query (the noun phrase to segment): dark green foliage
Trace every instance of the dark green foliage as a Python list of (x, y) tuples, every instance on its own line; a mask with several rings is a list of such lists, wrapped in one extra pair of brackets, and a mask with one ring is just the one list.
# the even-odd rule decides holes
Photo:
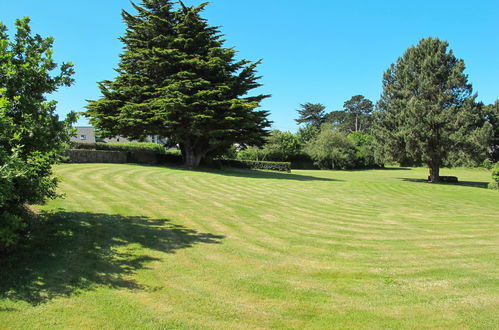
[(221, 160), (221, 163), (226, 166), (241, 168), (255, 169), (280, 171), (291, 172), (291, 162), (276, 162), (264, 161), (242, 160)]
[(475, 104), (476, 95), (472, 95), (472, 86), (468, 83), (463, 60), (457, 59), (448, 48), (448, 43), (437, 39), (429, 38), (421, 40), (417, 46), (410, 47), (385, 73), (383, 79), (383, 91), (378, 107), (375, 134), (375, 139), (379, 145), (379, 149), (382, 159), (400, 161), (408, 159), (414, 162), (426, 164), (430, 170), (431, 182), (439, 182), (439, 168), (450, 161), (451, 150), (460, 159), (472, 153), (485, 153), (490, 133), (490, 125), (484, 125), (481, 108)]
[[(468, 114), (468, 119), (472, 124), (472, 128), (467, 130), (460, 130), (454, 133), (454, 139), (462, 142), (457, 142), (454, 148), (448, 150), (447, 158), (443, 162), (444, 166), (453, 167), (478, 167), (482, 165), (485, 160), (491, 158), (491, 151), (493, 147), (493, 133), (492, 126), (487, 117), (487, 108), (481, 103), (469, 102), (464, 107), (472, 107), (472, 109), (467, 109), (463, 112)], [(473, 117), (469, 114), (472, 113)]]
[(139, 142), (121, 143), (99, 143), (101, 142), (93, 143), (83, 143), (75, 142), (73, 147), (77, 149), (100, 150), (119, 151), (134, 152), (138, 152), (160, 154), (165, 154), (167, 151), (165, 147), (161, 145), (154, 143), (143, 143)]
[(317, 128), (319, 128), (322, 124), (326, 122), (326, 117), (325, 106), (319, 103), (317, 104), (310, 103), (300, 104), (301, 109), (298, 109), (299, 118), (294, 120), (299, 124), (311, 125)]
[(56, 114), (56, 101), (46, 101), (46, 95), (54, 92), (61, 86), (70, 86), (73, 81), (71, 77), (74, 72), (71, 64), (62, 64), (58, 75), (52, 76), (51, 72), (58, 68), (52, 57), (52, 38), (45, 39), (38, 35), (32, 36), (28, 18), (16, 21), (17, 32), (13, 41), (9, 41), (6, 27), (0, 23), (0, 249), (13, 245), (18, 240), (20, 232), (27, 226), (27, 220), (23, 217), (25, 204), (43, 203), (47, 198), (54, 198), (58, 196), (56, 190), (57, 180), (52, 177), (51, 165), (58, 161), (60, 156), (66, 148), (69, 140), (70, 123), (76, 118), (72, 113), (66, 121), (61, 121)]
[(124, 52), (121, 56), (117, 78), (100, 82), (101, 99), (88, 103), (86, 115), (91, 117), (91, 123), (100, 130), (102, 136), (120, 135), (137, 140), (149, 134), (166, 138), (180, 145), (186, 166), (197, 167), (202, 157), (221, 155), (234, 144), (262, 145), (270, 123), (267, 119), (268, 112), (255, 110), (267, 95), (247, 96), (248, 92), (261, 85), (257, 83), (256, 68), (260, 62), (252, 63), (246, 60), (235, 61), (236, 50), (224, 47), (219, 29), (210, 26), (200, 15), (207, 3), (194, 7), (185, 7), (181, 1), (178, 9), (174, 9), (172, 0), (143, 0), (142, 7), (134, 5), (138, 13), (134, 16), (124, 11), (123, 16), (127, 28), (125, 35), (121, 39), (124, 44)]
[(350, 131), (355, 132), (366, 132), (370, 128), (371, 124), (371, 114), (373, 110), (373, 103), (362, 95), (355, 95), (349, 100), (344, 103), (344, 111), (347, 116), (351, 121), (350, 126)]
[(356, 132), (350, 133), (347, 137), (354, 145), (356, 149), (354, 163), (351, 167), (358, 168), (376, 168), (383, 167), (383, 163), (376, 160), (375, 153), (375, 144), (373, 136), (369, 134), (358, 131)]
[(366, 133), (370, 131), (373, 121), (373, 103), (368, 99), (361, 95), (356, 95), (344, 102), (343, 110), (332, 111), (326, 115), (325, 122), (332, 124), (333, 127), (347, 134), (358, 131)]
[(351, 132), (353, 127), (351, 117), (345, 110), (336, 110), (338, 111), (333, 111), (327, 114), (326, 118), (326, 122), (329, 123), (335, 128), (345, 133)]
[(489, 105), (485, 107), (485, 117), (487, 121), (492, 125), (493, 133), (492, 138), (490, 144), (490, 159), (494, 162), (499, 162), (499, 100), (496, 100), (494, 104)]
[(169, 151), (165, 154), (159, 154), (157, 155), (158, 163), (161, 164), (174, 164), (179, 165), (183, 163), (183, 159), (181, 153), (179, 152), (171, 152)]

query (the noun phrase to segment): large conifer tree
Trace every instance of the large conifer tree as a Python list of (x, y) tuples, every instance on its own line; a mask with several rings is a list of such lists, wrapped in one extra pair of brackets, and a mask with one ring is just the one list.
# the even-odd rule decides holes
[(472, 86), (468, 83), (463, 60), (456, 58), (448, 47), (448, 42), (433, 38), (420, 40), (417, 46), (410, 47), (385, 73), (383, 79), (383, 92), (378, 105), (378, 119), (375, 134), (385, 156), (395, 160), (409, 159), (428, 165), (430, 172), (430, 182), (440, 182), (439, 172), (450, 152), (458, 151), (464, 154), (469, 151), (479, 148), (486, 149), (491, 127), (484, 126), (482, 112), (475, 102), (476, 95), (472, 95)]
[(127, 26), (126, 33), (121, 39), (124, 44), (124, 49), (115, 79), (100, 82), (102, 98), (88, 103), (86, 115), (91, 117), (91, 123), (105, 136), (121, 135), (135, 139), (140, 139), (149, 134), (165, 137), (179, 144), (187, 167), (197, 167), (204, 156), (223, 151), (235, 143), (259, 145), (263, 143), (270, 123), (267, 119), (268, 111), (255, 110), (267, 95), (247, 96), (248, 92), (260, 86), (255, 70), (259, 63), (235, 59), (236, 50), (224, 47), (218, 28), (210, 26), (200, 15), (207, 3), (188, 8), (180, 1), (177, 9), (170, 0), (144, 0), (141, 6), (135, 5), (136, 15), (123, 11), (122, 15)]

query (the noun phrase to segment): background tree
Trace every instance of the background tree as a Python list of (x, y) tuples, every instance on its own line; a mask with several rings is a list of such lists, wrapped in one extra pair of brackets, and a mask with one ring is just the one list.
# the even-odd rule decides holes
[(317, 166), (322, 169), (345, 169), (354, 166), (356, 149), (354, 142), (347, 138), (347, 136), (338, 130), (333, 128), (332, 124), (324, 124), (319, 134), (305, 146), (305, 152), (311, 157), (315, 164)]
[(493, 131), (492, 138), (490, 144), (490, 157), (493, 162), (499, 162), (499, 100), (496, 100), (494, 104), (489, 105), (485, 107), (485, 117), (487, 121), (491, 124)]
[(301, 146), (297, 137), (297, 136), (289, 132), (283, 132), (279, 130), (272, 130), (271, 135), (267, 138), (267, 142), (265, 145), (265, 149), (268, 153), (272, 155), (271, 160), (284, 161), (290, 161), (294, 157), (300, 154)]
[(326, 117), (325, 121), (330, 124), (335, 128), (341, 131), (346, 134), (352, 132), (353, 122), (351, 117), (349, 113), (348, 113), (344, 110), (335, 110), (337, 111), (332, 111), (326, 115)]
[(102, 96), (99, 100), (89, 102), (86, 115), (92, 118), (90, 122), (105, 136), (121, 135), (133, 139), (141, 139), (150, 133), (179, 143), (186, 166), (197, 167), (203, 157), (209, 154), (222, 153), (235, 144), (262, 145), (270, 123), (267, 119), (268, 112), (256, 110), (267, 95), (247, 96), (248, 92), (261, 85), (257, 83), (256, 68), (260, 62), (252, 63), (246, 60), (235, 61), (236, 50), (224, 47), (219, 29), (210, 26), (200, 15), (207, 3), (187, 8), (180, 0), (178, 9), (174, 9), (171, 0), (144, 0), (141, 6), (134, 5), (137, 15), (122, 11), (127, 30), (122, 40), (125, 49), (119, 64), (118, 75), (113, 81), (107, 80), (99, 84)]
[(299, 118), (294, 120), (299, 124), (311, 125), (318, 128), (324, 123), (326, 122), (326, 117), (325, 106), (319, 103), (315, 104), (311, 103), (300, 104), (300, 109), (297, 110)]
[(307, 125), (305, 126), (299, 127), (299, 128), (296, 134), (299, 144), (303, 146), (311, 140), (316, 137), (320, 130), (320, 128), (313, 125)]
[(370, 116), (373, 110), (373, 103), (362, 95), (356, 95), (347, 100), (344, 104), (344, 109), (345, 113), (349, 115), (353, 122), (352, 132), (365, 131), (369, 126), (370, 120)]
[(397, 160), (407, 156), (426, 164), (430, 171), (430, 183), (440, 182), (439, 171), (451, 150), (456, 149), (465, 152), (473, 148), (486, 148), (486, 142), (482, 140), (490, 133), (490, 125), (478, 126), (482, 120), (481, 112), (475, 105), (475, 96), (464, 72), (465, 68), (464, 61), (455, 57), (447, 42), (432, 38), (420, 40), (417, 46), (411, 46), (383, 75), (383, 92), (378, 105), (378, 119), (376, 133), (376, 139), (380, 144), (384, 155)]
[(56, 190), (57, 180), (52, 176), (51, 165), (57, 161), (69, 142), (70, 125), (76, 119), (73, 113), (65, 121), (61, 121), (55, 113), (56, 101), (46, 101), (46, 95), (54, 92), (61, 86), (70, 86), (73, 82), (72, 76), (74, 72), (71, 63), (61, 64), (59, 74), (51, 75), (52, 71), (58, 68), (52, 57), (52, 49), (53, 39), (31, 34), (28, 17), (15, 22), (17, 30), (13, 42), (9, 40), (6, 27), (0, 22), (0, 249), (15, 244), (21, 230), (27, 226), (27, 220), (24, 216), (24, 205), (44, 202), (46, 198), (57, 197)]

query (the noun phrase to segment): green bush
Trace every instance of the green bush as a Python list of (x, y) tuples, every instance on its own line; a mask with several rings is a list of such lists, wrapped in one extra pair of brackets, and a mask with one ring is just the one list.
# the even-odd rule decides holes
[[(70, 86), (74, 80), (70, 77), (75, 73), (70, 62), (59, 66), (53, 61), (52, 39), (32, 35), (28, 17), (15, 22), (17, 30), (15, 37), (9, 40), (5, 26), (0, 22), (0, 230), (0, 251), (15, 245), (28, 225), (30, 219), (26, 214), (26, 204), (41, 204), (48, 198), (54, 198), (58, 196), (56, 192), (57, 179), (52, 176), (51, 166), (60, 160), (60, 155), (64, 153), (69, 141), (70, 124), (76, 120), (74, 113), (65, 120), (60, 120), (56, 112), (57, 101), (47, 101), (46, 96), (63, 86)], [(57, 68), (59, 72), (52, 73)]]
[(356, 149), (353, 167), (356, 168), (378, 168), (383, 165), (376, 161), (375, 152), (375, 148), (374, 139), (372, 135), (364, 133), (358, 131), (356, 132), (350, 133), (347, 137), (355, 146)]
[(306, 145), (305, 152), (313, 159), (315, 164), (322, 169), (343, 169), (355, 167), (356, 151), (357, 151), (354, 143), (338, 130), (332, 129), (331, 125), (328, 124), (323, 126), (319, 134)]
[(166, 154), (167, 152), (166, 148), (160, 144), (152, 143), (131, 142), (129, 143), (103, 143), (99, 142), (95, 143), (88, 143), (74, 142), (74, 148), (79, 149), (100, 150), (117, 151), (134, 152), (138, 152), (158, 154)]
[(494, 163), (491, 159), (487, 158), (482, 162), (482, 167), (486, 169), (491, 170), (493, 168), (494, 164)]
[(237, 152), (236, 158), (237, 160), (246, 161), (261, 161), (267, 159), (268, 154), (267, 150), (266, 150), (253, 147), (251, 148), (245, 149)]
[(240, 160), (220, 160), (223, 166), (227, 166), (239, 168), (258, 169), (269, 170), (280, 171), (291, 172), (291, 162), (276, 162), (262, 161)]
[(373, 137), (369, 134), (358, 132), (354, 132), (347, 135), (338, 129), (333, 128), (331, 124), (326, 124), (322, 126), (318, 135), (307, 143), (304, 150), (317, 166), (323, 169), (341, 169), (364, 168), (372, 168), (383, 167), (376, 161), (375, 152), (375, 147)]
[(493, 169), (492, 170), (492, 176), (493, 182), (489, 184), (489, 188), (492, 189), (499, 189), (499, 163), (496, 163)]

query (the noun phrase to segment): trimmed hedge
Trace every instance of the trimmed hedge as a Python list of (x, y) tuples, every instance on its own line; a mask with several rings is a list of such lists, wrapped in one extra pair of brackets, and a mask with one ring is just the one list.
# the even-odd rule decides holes
[(136, 152), (155, 154), (166, 154), (167, 152), (166, 148), (160, 144), (152, 143), (130, 142), (132, 143), (99, 143), (101, 142), (93, 143), (88, 143), (74, 142), (74, 149), (100, 150), (113, 151)]
[(291, 162), (278, 162), (262, 161), (240, 160), (221, 160), (222, 165), (226, 166), (239, 168), (256, 169), (270, 170), (279, 171), (291, 172)]

